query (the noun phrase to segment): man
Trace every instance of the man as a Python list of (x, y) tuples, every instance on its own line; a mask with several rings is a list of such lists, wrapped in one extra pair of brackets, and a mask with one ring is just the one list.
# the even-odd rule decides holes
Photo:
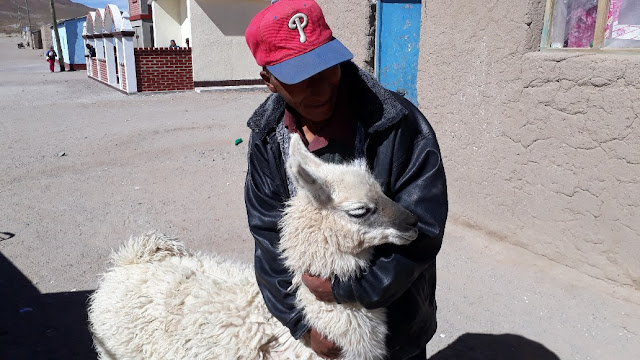
[(252, 54), (263, 69), (260, 74), (273, 94), (255, 111), (248, 124), (252, 131), (249, 148), (245, 198), (250, 230), (255, 238), (255, 268), (257, 281), (266, 304), (273, 315), (289, 328), (294, 338), (306, 337), (314, 351), (324, 358), (336, 358), (341, 351), (338, 347), (306, 324), (302, 312), (294, 305), (295, 295), (288, 291), (292, 277), (283, 265), (278, 248), (279, 237), (278, 225), (285, 203), (295, 190), (285, 171), (290, 133), (299, 133), (311, 152), (326, 161), (339, 162), (364, 157), (387, 195), (418, 217), (419, 237), (407, 246), (386, 245), (376, 248), (371, 267), (359, 277), (345, 281), (318, 278), (309, 273), (302, 281), (319, 300), (346, 303), (356, 302), (367, 308), (387, 308), (389, 333), (386, 343), (390, 359), (426, 359), (425, 345), (435, 333), (435, 259), (441, 245), (448, 209), (445, 176), (437, 140), (431, 126), (417, 108), (401, 96), (385, 89), (373, 78), (350, 61), (353, 56), (332, 34), (318, 5), (312, 0), (275, 0), (251, 21), (245, 35)]
[(89, 57), (92, 58), (96, 57), (96, 53), (95, 49), (91, 44), (87, 43), (86, 46), (87, 52), (85, 55), (85, 57)]

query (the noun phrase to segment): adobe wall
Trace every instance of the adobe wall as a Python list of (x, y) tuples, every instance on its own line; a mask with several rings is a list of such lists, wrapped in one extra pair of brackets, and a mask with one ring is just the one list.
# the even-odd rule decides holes
[(423, 11), (418, 88), (420, 106), (436, 129), (443, 153), (449, 188), (451, 221), (475, 228), (593, 276), (640, 288), (640, 120), (640, 56), (539, 51), (545, 0), (521, 2), (499, 0), (491, 5), (479, 0), (453, 0), (448, 2), (426, 2)]
[(51, 25), (44, 25), (39, 29), (41, 30), (42, 42), (43, 49), (48, 50), (53, 43), (52, 30), (50, 26)]
[(354, 62), (359, 66), (367, 69), (373, 72), (373, 63), (367, 63), (367, 60), (371, 60), (371, 52), (374, 46), (373, 42), (375, 34), (375, 28), (371, 26), (370, 21), (375, 25), (375, 20), (369, 18), (371, 0), (365, 0), (339, 1), (331, 0), (316, 0), (322, 9), (328, 24), (331, 28), (334, 36), (342, 42), (354, 55)]

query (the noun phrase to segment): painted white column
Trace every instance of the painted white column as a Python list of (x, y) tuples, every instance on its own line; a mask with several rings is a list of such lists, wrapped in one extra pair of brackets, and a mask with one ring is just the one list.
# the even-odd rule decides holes
[(186, 4), (186, 10), (185, 19), (181, 26), (181, 35), (182, 37), (178, 43), (182, 47), (187, 47), (185, 39), (189, 37), (190, 43), (190, 47), (191, 45), (192, 32), (191, 25), (191, 0), (184, 0)]
[(95, 38), (93, 39), (92, 40), (92, 45), (93, 45), (96, 52), (96, 59), (100, 57), (102, 53), (103, 52), (99, 52), (102, 47), (101, 44), (101, 42), (99, 44), (99, 40), (101, 41), (101, 39)]
[(125, 67), (126, 83), (126, 92), (130, 94), (137, 92), (137, 84), (136, 71), (134, 49), (134, 42), (133, 38), (136, 34), (132, 31), (123, 32), (122, 40), (123, 58)]
[(115, 55), (113, 42), (114, 38), (112, 37), (105, 37), (104, 39), (106, 64), (107, 72), (107, 79), (109, 84), (115, 87), (119, 87), (118, 85), (118, 81), (116, 72)]
[(102, 80), (102, 73), (103, 71), (100, 66), (100, 59), (105, 59), (104, 41), (105, 40), (101, 37), (95, 39), (96, 61), (98, 80)]
[(157, 17), (158, 7), (157, 1), (153, 1), (151, 5), (152, 18), (153, 28), (153, 34), (154, 43), (150, 46), (153, 47), (159, 47), (158, 44), (158, 21)]
[(89, 54), (89, 57), (85, 57), (86, 65), (86, 72), (88, 76), (91, 76), (92, 72), (92, 70), (91, 68), (92, 64), (90, 54), (87, 49), (86, 46), (87, 44), (91, 44), (92, 40), (83, 37), (84, 49), (85, 52)]
[[(115, 65), (118, 71), (120, 79), (119, 82), (119, 89), (124, 90), (123, 73), (122, 75), (123, 70), (120, 64), (124, 64), (124, 55), (122, 41), (122, 37), (117, 35), (114, 39), (116, 46), (116, 57), (117, 61)], [(125, 72), (124, 76), (126, 79), (126, 74)]]

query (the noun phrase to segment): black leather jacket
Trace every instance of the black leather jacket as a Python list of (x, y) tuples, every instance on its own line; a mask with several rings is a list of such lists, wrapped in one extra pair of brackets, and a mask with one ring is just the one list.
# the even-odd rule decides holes
[[(385, 245), (376, 248), (371, 267), (359, 277), (345, 282), (334, 280), (331, 288), (338, 303), (357, 302), (367, 308), (387, 308), (390, 333), (386, 343), (393, 359), (403, 358), (421, 350), (432, 337), (436, 328), (435, 287), (436, 283), (435, 260), (441, 246), (448, 209), (445, 174), (439, 148), (433, 129), (418, 109), (404, 98), (381, 87), (375, 79), (352, 63), (342, 63), (342, 79), (349, 90), (360, 123), (365, 131), (365, 152), (368, 163), (386, 195), (413, 213), (418, 219), (419, 237), (407, 246)], [(287, 291), (291, 283), (290, 275), (281, 260), (277, 247), (279, 236), (277, 228), (285, 202), (290, 196), (283, 157), (283, 140), (289, 137), (278, 136), (286, 103), (278, 94), (272, 94), (255, 112), (247, 124), (252, 131), (249, 147), (247, 177), (245, 187), (245, 199), (250, 230), (255, 239), (255, 265), (256, 277), (265, 302), (272, 314), (289, 328), (294, 337), (299, 338), (309, 329), (300, 310), (294, 306), (294, 294)]]

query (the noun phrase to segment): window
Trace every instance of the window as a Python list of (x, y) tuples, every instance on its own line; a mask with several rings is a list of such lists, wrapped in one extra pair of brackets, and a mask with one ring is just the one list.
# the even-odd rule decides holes
[(640, 48), (640, 0), (547, 0), (547, 6), (545, 14), (545, 20), (541, 42), (541, 48), (547, 48), (558, 49), (562, 48), (598, 50), (633, 48)]

